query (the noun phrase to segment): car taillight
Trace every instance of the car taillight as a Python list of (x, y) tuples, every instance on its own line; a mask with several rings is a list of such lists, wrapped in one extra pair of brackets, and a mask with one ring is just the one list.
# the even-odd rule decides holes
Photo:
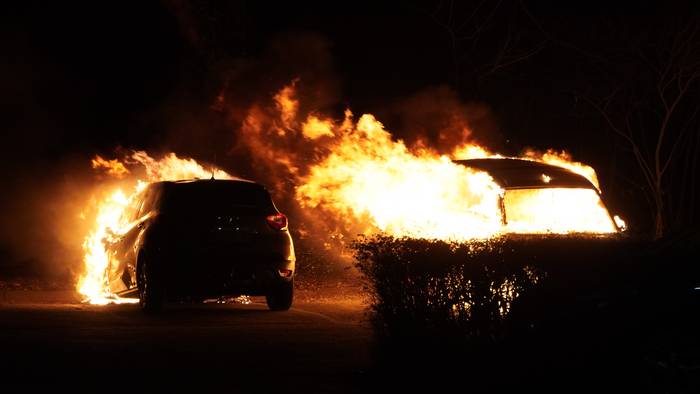
[(279, 270), (278, 271), (279, 275), (282, 277), (288, 278), (292, 276), (293, 272), (292, 270), (286, 269), (281, 269)]
[(286, 215), (279, 213), (274, 215), (270, 215), (265, 218), (269, 226), (276, 230), (283, 230), (287, 229), (288, 221)]

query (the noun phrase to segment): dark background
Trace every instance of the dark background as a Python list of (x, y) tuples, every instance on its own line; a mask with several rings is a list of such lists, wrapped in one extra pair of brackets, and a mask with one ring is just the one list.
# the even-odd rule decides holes
[[(373, 112), (397, 137), (408, 138), (415, 132), (402, 110), (417, 97), (441, 97), (483, 107), (489, 120), (475, 125), (475, 136), (503, 153), (516, 154), (526, 147), (566, 149), (578, 160), (595, 166), (611, 208), (626, 217), (636, 233), (651, 234), (653, 211), (643, 179), (627, 143), (612, 132), (592, 103), (601, 103), (613, 91), (625, 91), (611, 108), (627, 108), (629, 103), (646, 103), (654, 90), (654, 73), (640, 54), (663, 52), (674, 32), (697, 21), (699, 6), (693, 2), (660, 3), (652, 6), (601, 5), (585, 2), (558, 8), (525, 2), (403, 2), (376, 4), (372, 2), (260, 2), (156, 1), (152, 2), (114, 2), (28, 3), (3, 10), (0, 28), (1, 143), (0, 164), (4, 186), (0, 198), (0, 252), (4, 261), (26, 262), (51, 259), (36, 251), (74, 242), (42, 229), (62, 213), (50, 203), (91, 179), (87, 160), (98, 152), (110, 157), (117, 147), (176, 152), (206, 160), (223, 156), (226, 168), (236, 174), (236, 157), (230, 157), (231, 132), (210, 106), (222, 89), (239, 97), (271, 96), (278, 87), (294, 78), (298, 70), (323, 69), (335, 95), (329, 107), (338, 112), (348, 105), (356, 113)], [(690, 119), (682, 140), (677, 167), (672, 166), (664, 186), (674, 203), (669, 203), (668, 233), (684, 232), (695, 224), (698, 123), (691, 115), (698, 104), (698, 86), (693, 84), (679, 110), (679, 122)], [(271, 73), (257, 75), (257, 90), (226, 85), (239, 70), (278, 57)], [(642, 119), (638, 121), (652, 128), (657, 119)]]

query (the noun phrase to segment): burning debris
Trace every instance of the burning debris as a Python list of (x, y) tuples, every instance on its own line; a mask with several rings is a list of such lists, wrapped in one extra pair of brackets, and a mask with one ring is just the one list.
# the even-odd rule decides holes
[[(347, 109), (341, 121), (315, 110), (304, 113), (297, 95), (298, 79), (276, 93), (267, 105), (252, 105), (238, 128), (240, 135), (234, 153), (246, 150), (261, 173), (267, 174), (267, 185), (274, 194), (293, 202), (301, 236), (315, 238), (328, 249), (337, 249), (341, 254), (344, 245), (358, 234), (385, 234), (391, 236), (461, 242), (486, 239), (509, 233), (563, 234), (578, 233), (608, 234), (617, 232), (623, 222), (609, 215), (601, 200), (598, 181), (593, 167), (573, 161), (566, 152), (547, 151), (543, 153), (527, 150), (520, 161), (547, 163), (580, 175), (588, 187), (544, 187), (557, 179), (551, 174), (537, 173), (538, 178), (545, 186), (513, 188), (498, 182), (487, 171), (459, 164), (455, 159), (509, 159), (474, 142), (453, 147), (450, 152), (438, 152), (423, 144), (408, 146), (401, 140), (396, 140), (372, 114), (363, 114), (356, 122), (351, 111)], [(141, 150), (120, 159), (106, 160), (97, 155), (92, 163), (93, 168), (120, 182), (113, 190), (105, 190), (95, 204), (95, 226), (83, 241), (85, 272), (78, 285), (79, 291), (95, 304), (121, 300), (109, 294), (105, 273), (110, 267), (110, 257), (105, 251), (105, 244), (113, 241), (133, 225), (127, 220), (135, 197), (149, 182), (195, 178), (232, 178), (226, 171), (206, 168), (193, 159), (179, 157), (172, 152), (157, 160)], [(469, 130), (463, 130), (462, 135), (470, 135)]]

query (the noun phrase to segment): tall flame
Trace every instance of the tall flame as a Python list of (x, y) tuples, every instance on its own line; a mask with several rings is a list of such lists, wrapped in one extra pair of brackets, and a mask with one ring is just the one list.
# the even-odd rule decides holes
[(370, 232), (376, 229), (399, 236), (442, 238), (461, 240), (494, 235), (500, 228), (499, 195), (503, 192), (486, 173), (475, 171), (453, 163), (448, 157), (425, 154), (418, 156), (410, 153), (403, 143), (391, 141), (391, 136), (372, 115), (363, 115), (353, 130), (342, 135), (324, 161), (312, 167), (297, 189), (297, 196), (302, 206), (310, 209), (319, 208), (336, 212), (341, 217), (349, 217), (355, 222), (364, 222), (364, 232)]
[[(294, 194), (300, 206), (307, 212), (324, 213), (325, 218), (344, 229), (346, 234), (381, 231), (392, 235), (461, 241), (510, 233), (615, 233), (618, 221), (609, 215), (600, 198), (600, 187), (595, 170), (586, 164), (574, 161), (567, 152), (549, 149), (543, 152), (530, 149), (517, 158), (540, 162), (564, 168), (587, 178), (597, 190), (554, 188), (550, 189), (504, 190), (487, 174), (455, 164), (449, 159), (507, 158), (472, 141), (453, 148), (447, 156), (436, 151), (424, 138), (417, 138), (414, 146), (410, 147), (400, 140), (396, 141), (374, 116), (365, 113), (354, 123), (351, 111), (346, 110), (344, 120), (339, 122), (313, 111), (306, 114), (305, 120), (299, 112), (299, 100), (296, 93), (297, 79), (274, 95), (277, 119), (264, 119), (268, 114), (257, 107), (250, 111), (247, 121), (252, 150), (265, 156), (261, 162), (280, 164), (270, 170), (284, 173), (297, 184)], [(264, 132), (267, 123), (272, 130), (280, 123), (289, 126), (284, 133)], [(459, 130), (461, 137), (472, 135), (470, 131), (463, 128)], [(543, 173), (543, 182), (548, 183), (552, 179)]]
[[(399, 237), (411, 237), (460, 241), (491, 237), (509, 233), (612, 233), (616, 231), (615, 223), (605, 209), (597, 192), (592, 189), (562, 188), (503, 190), (488, 174), (453, 163), (447, 156), (432, 153), (428, 149), (409, 150), (402, 141), (393, 141), (381, 123), (371, 115), (363, 115), (350, 131), (328, 133), (338, 136), (328, 148), (329, 153), (322, 161), (310, 167), (307, 175), (301, 179), (295, 195), (303, 208), (326, 210), (364, 233), (380, 231)], [(584, 175), (597, 187), (595, 171), (589, 166), (572, 161), (567, 154), (549, 151), (543, 155), (529, 150), (523, 158), (560, 166)], [(462, 158), (505, 158), (475, 144), (468, 144), (455, 149), (453, 154)]]

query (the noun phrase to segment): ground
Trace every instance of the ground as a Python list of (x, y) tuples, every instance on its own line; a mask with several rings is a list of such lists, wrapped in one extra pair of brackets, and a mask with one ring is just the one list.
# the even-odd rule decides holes
[(371, 366), (371, 328), (366, 317), (366, 303), (359, 297), (341, 296), (339, 289), (329, 291), (325, 298), (303, 293), (288, 312), (269, 312), (262, 299), (253, 298), (253, 304), (189, 304), (171, 305), (167, 312), (158, 316), (145, 316), (136, 305), (93, 306), (81, 303), (79, 295), (67, 290), (34, 290), (0, 288), (0, 347), (2, 354), (0, 364), (4, 382), (12, 385), (27, 386), (62, 383), (73, 387), (100, 384), (130, 389), (135, 381), (146, 376), (152, 385), (167, 386), (201, 382), (252, 391), (280, 389), (285, 392), (354, 392)]
[[(252, 298), (253, 303), (172, 304), (163, 315), (145, 316), (136, 305), (95, 306), (83, 303), (81, 297), (68, 287), (29, 281), (0, 281), (0, 392), (10, 385), (24, 390), (39, 385), (93, 392), (98, 389), (141, 391), (136, 383), (145, 379), (149, 386), (181, 389), (181, 385), (221, 385), (229, 392), (301, 392), (305, 393), (437, 392), (457, 384), (466, 392), (508, 392), (525, 387), (537, 388), (537, 392), (586, 391), (591, 387), (600, 392), (620, 391), (685, 393), (698, 392), (700, 364), (698, 301), (680, 304), (659, 301), (645, 311), (643, 320), (628, 320), (623, 316), (637, 316), (630, 312), (612, 321), (609, 316), (618, 314), (612, 306), (599, 305), (594, 320), (574, 319), (568, 329), (548, 338), (549, 347), (540, 348), (533, 338), (517, 345), (523, 352), (499, 349), (501, 353), (519, 356), (505, 364), (498, 356), (477, 358), (474, 352), (464, 352), (459, 360), (442, 358), (447, 354), (455, 355), (450, 349), (435, 349), (421, 354), (415, 342), (399, 348), (382, 348), (373, 334), (366, 296), (360, 283), (343, 281), (299, 285), (293, 309), (286, 312), (268, 312), (263, 298)], [(546, 354), (568, 355), (548, 361)], [(602, 377), (615, 378), (615, 386)], [(561, 351), (553, 351), (552, 345), (561, 346)], [(540, 365), (532, 362), (540, 354)]]

